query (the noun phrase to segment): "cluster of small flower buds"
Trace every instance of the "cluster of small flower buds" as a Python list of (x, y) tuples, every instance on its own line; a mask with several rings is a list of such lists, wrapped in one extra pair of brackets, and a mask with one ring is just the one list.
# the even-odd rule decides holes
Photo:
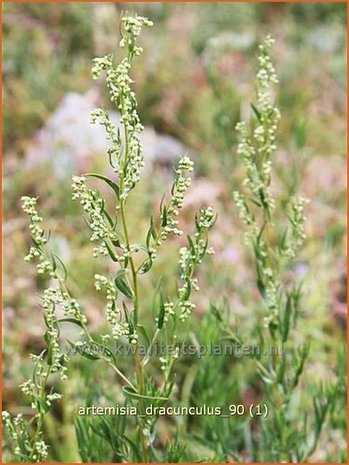
[[(193, 260), (197, 263), (201, 263), (204, 256), (207, 255), (214, 255), (215, 253), (213, 247), (207, 247), (207, 233), (209, 229), (213, 226), (216, 220), (216, 216), (213, 211), (212, 207), (201, 208), (197, 221), (197, 230), (195, 234), (196, 242), (195, 240), (194, 248), (191, 252), (191, 256)], [(193, 287), (195, 288), (195, 283), (192, 282)]]
[(39, 262), (37, 264), (37, 270), (38, 274), (43, 274), (48, 273), (52, 278), (57, 278), (57, 274), (54, 269), (54, 264), (52, 260), (48, 258), (47, 254), (45, 252), (44, 247), (48, 240), (44, 236), (44, 231), (40, 224), (42, 223), (43, 219), (36, 209), (37, 198), (24, 196), (26, 197), (22, 197), (22, 209), (30, 216), (30, 225), (29, 227), (34, 245), (30, 246), (29, 252), (24, 259), (26, 261), (30, 261), (34, 258), (39, 258)]
[(182, 279), (184, 278), (184, 274), (186, 271), (188, 269), (191, 258), (191, 254), (188, 248), (186, 247), (181, 247), (179, 251), (179, 263), (182, 273), (181, 277)]
[(83, 323), (87, 323), (87, 319), (85, 315), (84, 316), (83, 311), (80, 305), (77, 301), (76, 299), (72, 298), (68, 295), (63, 294), (62, 297), (65, 297), (66, 300), (63, 300), (63, 308), (64, 314), (68, 317), (73, 317)]
[(273, 332), (280, 324), (279, 312), (283, 305), (285, 290), (282, 284), (280, 276), (281, 256), (292, 259), (303, 242), (305, 237), (303, 208), (305, 200), (301, 198), (292, 199), (289, 206), (289, 226), (283, 235), (279, 248), (276, 252), (269, 241), (268, 229), (273, 226), (271, 212), (276, 206), (270, 190), (272, 165), (271, 156), (276, 149), (275, 144), (280, 113), (274, 102), (272, 94), (272, 85), (278, 82), (273, 64), (270, 58), (270, 49), (273, 41), (269, 35), (259, 47), (257, 81), (257, 99), (256, 106), (251, 105), (257, 120), (251, 137), (248, 128), (245, 122), (238, 123), (236, 128), (239, 134), (238, 154), (243, 158), (247, 173), (246, 178), (243, 182), (244, 187), (248, 189), (250, 195), (245, 195), (240, 192), (234, 192), (234, 199), (238, 209), (240, 218), (249, 227), (245, 238), (253, 247), (256, 259), (258, 285), (267, 309), (265, 324)]
[(119, 164), (122, 168), (119, 172), (123, 180), (123, 188), (119, 198), (125, 200), (129, 193), (140, 179), (140, 173), (141, 169), (144, 165), (139, 135), (143, 129), (136, 109), (137, 103), (135, 94), (131, 88), (132, 81), (128, 74), (130, 66), (130, 63), (126, 57), (116, 68), (107, 72), (107, 83), (111, 97), (116, 103), (121, 115), (120, 121), (124, 128), (124, 145), (125, 147), (123, 159), (119, 158)]
[(38, 274), (48, 274), (59, 282), (59, 288), (49, 287), (44, 290), (42, 297), (42, 304), (45, 314), (45, 321), (47, 328), (46, 338), (49, 346), (51, 372), (59, 372), (62, 380), (66, 378), (66, 368), (67, 356), (62, 353), (59, 342), (59, 332), (56, 313), (56, 305), (62, 305), (65, 315), (72, 316), (81, 322), (86, 324), (86, 318), (80, 306), (75, 299), (72, 299), (68, 293), (62, 288), (64, 280), (60, 277), (53, 258), (46, 250), (45, 246), (47, 241), (44, 237), (44, 230), (38, 224), (42, 222), (42, 218), (36, 210), (37, 198), (27, 197), (22, 197), (22, 209), (29, 215), (31, 223), (30, 229), (34, 245), (30, 247), (29, 254), (24, 258), (27, 261), (35, 257), (39, 257), (39, 261), (37, 265)]
[(49, 273), (51, 277), (56, 277), (56, 273), (54, 271), (53, 263), (47, 259), (43, 246), (48, 242), (44, 235), (44, 231), (41, 225), (43, 219), (36, 209), (37, 199), (38, 198), (25, 196), (21, 198), (22, 204), (22, 209), (30, 216), (30, 225), (29, 227), (34, 245), (30, 246), (29, 252), (24, 259), (26, 261), (30, 261), (34, 258), (40, 258), (37, 267), (38, 274), (42, 274)]
[(78, 200), (82, 206), (84, 211), (89, 217), (89, 223), (92, 233), (90, 240), (93, 242), (100, 241), (100, 245), (94, 248), (93, 255), (95, 258), (99, 255), (108, 255), (108, 250), (106, 244), (108, 240), (112, 241), (116, 239), (115, 233), (111, 229), (105, 218), (104, 207), (104, 201), (100, 196), (98, 191), (87, 188), (85, 176), (73, 176), (72, 183), (72, 196), (73, 200)]
[(29, 253), (25, 256), (24, 260), (28, 262), (32, 260), (33, 258), (41, 256), (39, 250), (35, 247), (31, 246), (29, 250)]
[(48, 456), (48, 445), (42, 440), (40, 440), (35, 442), (35, 449), (37, 453), (37, 455), (35, 454), (33, 455), (33, 459), (41, 462), (42, 461)]
[(122, 18), (123, 30), (123, 36), (120, 42), (120, 47), (128, 46), (128, 54), (115, 68), (113, 64), (113, 56), (109, 54), (102, 58), (95, 58), (92, 70), (93, 79), (97, 79), (104, 70), (106, 74), (106, 81), (111, 101), (116, 104), (121, 116), (120, 121), (124, 131), (123, 141), (117, 130), (110, 120), (109, 116), (102, 110), (98, 109), (92, 112), (92, 123), (98, 120), (105, 127), (108, 139), (112, 140), (112, 145), (108, 151), (114, 169), (119, 175), (120, 181), (120, 200), (125, 200), (140, 178), (140, 171), (144, 164), (139, 135), (143, 128), (136, 109), (137, 105), (136, 97), (131, 87), (133, 82), (129, 74), (132, 58), (142, 53), (142, 48), (136, 45), (136, 40), (140, 33), (143, 25), (151, 26), (152, 22), (141, 16)]
[[(257, 105), (255, 109), (259, 122), (254, 131), (254, 138), (258, 146), (258, 150), (262, 156), (262, 160), (264, 163), (276, 149), (275, 143), (278, 123), (280, 119), (280, 113), (278, 108), (274, 105), (271, 93), (271, 85), (279, 83), (270, 56), (270, 49), (274, 41), (269, 35), (259, 47), (257, 81)], [(261, 168), (269, 173), (271, 171), (267, 164)]]
[(266, 328), (271, 326), (275, 327), (279, 325), (279, 310), (280, 298), (278, 292), (278, 287), (271, 277), (267, 283), (265, 291), (265, 300), (267, 305), (267, 309), (268, 315), (264, 317), (264, 325)]
[(9, 428), (11, 424), (11, 416), (8, 411), (2, 411), (2, 420), (4, 424), (7, 428)]
[(19, 414), (13, 417), (6, 411), (2, 411), (2, 417), (3, 425), (5, 426), (15, 444), (14, 449), (14, 454), (18, 457), (18, 462), (23, 462), (26, 458), (25, 462), (44, 462), (48, 456), (48, 445), (42, 440), (41, 435), (32, 443), (29, 433), (30, 428), (29, 421), (23, 418), (22, 414)]
[(201, 230), (207, 230), (211, 228), (215, 220), (215, 215), (212, 208), (210, 207), (205, 207), (207, 208), (202, 208), (199, 213), (198, 224), (198, 229), (197, 234), (199, 235)]
[(122, 22), (123, 28), (126, 34), (121, 38), (119, 45), (121, 47), (127, 46), (130, 51), (136, 55), (142, 54), (143, 48), (134, 46), (134, 40), (140, 35), (143, 25), (149, 27), (153, 27), (153, 22), (148, 19), (148, 18), (141, 16), (136, 15), (135, 17), (123, 17)]
[(42, 298), (42, 305), (45, 311), (45, 321), (47, 328), (46, 336), (51, 356), (51, 370), (53, 373), (59, 371), (62, 380), (66, 379), (66, 371), (67, 355), (62, 352), (59, 342), (59, 331), (55, 309), (57, 304), (63, 303), (60, 289), (54, 288), (49, 288), (44, 290)]
[(179, 161), (176, 173), (180, 175), (185, 171), (193, 171), (194, 167), (194, 162), (187, 156), (182, 156)]
[[(61, 399), (61, 394), (51, 391), (46, 395), (46, 386), (47, 378), (50, 373), (54, 373), (59, 370), (61, 375), (61, 379), (65, 379), (65, 374), (66, 368), (62, 369), (63, 363), (67, 361), (65, 356), (61, 355), (61, 359), (58, 366), (54, 358), (57, 354), (54, 347), (52, 347), (51, 341), (48, 340), (48, 352), (51, 354), (48, 361), (47, 365), (44, 364), (44, 351), (39, 355), (29, 354), (34, 364), (34, 369), (32, 377), (19, 386), (23, 393), (31, 398), (31, 407), (37, 411), (37, 416), (41, 416), (42, 414), (47, 412), (47, 408), (51, 407), (53, 401)], [(44, 405), (45, 411), (41, 411)], [(46, 336), (47, 340), (50, 336)]]
[[(159, 356), (159, 360), (161, 364), (161, 370), (165, 372), (171, 368), (172, 362), (179, 358), (180, 352), (180, 348), (179, 346), (174, 344), (174, 346), (170, 348), (172, 349), (167, 351), (166, 356), (160, 357)], [(174, 338), (174, 343), (176, 340), (176, 335)]]
[(131, 333), (133, 334), (129, 334), (129, 341), (131, 344), (136, 345), (138, 342), (138, 334), (135, 332)]
[[(15, 443), (14, 452), (20, 458), (22, 462), (24, 457), (30, 462), (41, 462), (46, 460), (48, 455), (48, 446), (42, 439), (42, 431), (40, 430), (43, 416), (50, 408), (53, 402), (61, 398), (61, 394), (51, 391), (46, 395), (46, 385), (50, 374), (59, 373), (61, 380), (66, 379), (68, 356), (62, 351), (60, 344), (59, 321), (56, 314), (56, 307), (60, 306), (67, 317), (72, 317), (83, 324), (87, 321), (82, 309), (76, 300), (71, 297), (65, 285), (66, 276), (62, 277), (57, 267), (56, 255), (46, 249), (47, 240), (44, 235), (44, 231), (41, 225), (43, 219), (36, 210), (37, 199), (30, 197), (22, 197), (22, 208), (30, 216), (30, 228), (33, 244), (24, 260), (28, 261), (34, 258), (40, 258), (37, 266), (38, 274), (47, 274), (58, 282), (58, 287), (49, 287), (44, 290), (42, 296), (42, 305), (46, 327), (45, 340), (48, 348), (39, 355), (31, 355), (34, 365), (32, 378), (22, 383), (20, 387), (23, 393), (31, 397), (31, 407), (37, 410), (36, 416), (38, 430), (34, 442), (29, 435), (30, 427), (26, 424), (21, 424), (17, 417), (8, 421), (5, 412), (4, 419)], [(20, 430), (20, 434), (14, 430), (17, 426)], [(63, 263), (58, 259), (63, 267)]]
[(190, 172), (193, 171), (194, 162), (187, 156), (182, 156), (179, 160), (178, 165), (175, 171), (176, 177), (172, 187), (172, 196), (167, 206), (164, 207), (161, 216), (162, 225), (158, 241), (158, 245), (160, 245), (162, 241), (166, 240), (169, 234), (181, 235), (182, 231), (178, 227), (178, 221), (177, 217), (181, 208), (183, 207), (184, 195), (191, 184), (191, 177), (186, 175), (186, 172)]
[(39, 259), (39, 263), (37, 265), (37, 270), (38, 274), (42, 274), (49, 273), (51, 277), (55, 277), (56, 275), (54, 271), (52, 262), (47, 259), (46, 259), (44, 255), (40, 255)]
[(262, 87), (268, 87), (269, 83), (273, 83), (278, 84), (278, 79), (275, 70), (274, 66), (271, 61), (270, 54), (270, 50), (275, 40), (270, 36), (272, 35), (267, 35), (263, 42), (259, 46), (259, 53), (258, 57), (259, 69), (257, 74), (257, 78), (259, 83)]
[[(124, 320), (122, 321), (116, 321), (111, 327), (112, 333), (112, 337), (117, 340), (122, 337), (126, 337), (130, 339), (130, 333), (128, 323)], [(135, 335), (132, 335), (132, 340), (129, 342), (134, 343), (135, 338), (139, 336)]]
[(186, 320), (191, 314), (194, 310), (195, 310), (196, 306), (195, 304), (189, 301), (180, 301), (179, 307), (180, 313), (179, 318), (182, 322)]
[(47, 394), (46, 399), (47, 404), (50, 406), (52, 402), (56, 400), (60, 400), (62, 399), (62, 395), (61, 394), (56, 392), (51, 392), (53, 393)]
[(170, 301), (164, 303), (165, 310), (164, 321), (167, 322), (170, 316), (173, 316), (175, 312), (174, 311), (174, 303)]
[[(237, 152), (243, 159), (246, 169), (246, 177), (243, 182), (244, 187), (248, 188), (253, 195), (253, 202), (261, 208), (266, 221), (270, 220), (271, 212), (276, 206), (270, 188), (272, 162), (269, 157), (276, 149), (275, 143), (278, 123), (280, 119), (280, 112), (274, 105), (271, 94), (271, 85), (278, 82), (275, 71), (270, 58), (270, 47), (274, 41), (268, 36), (259, 47), (257, 81), (257, 105), (252, 107), (256, 116), (257, 124), (253, 132), (253, 143), (250, 137), (246, 122), (240, 122), (235, 126), (239, 136), (239, 142)], [(234, 191), (234, 197), (240, 216), (244, 223), (250, 227), (250, 231), (245, 237), (252, 240), (258, 232), (253, 214), (243, 193)]]
[[(243, 158), (246, 167), (247, 175), (243, 182), (243, 186), (249, 188), (254, 195), (258, 203), (262, 205), (265, 210), (267, 215), (270, 215), (270, 211), (274, 209), (275, 203), (270, 190), (270, 179), (271, 161), (268, 159), (262, 162), (262, 167), (257, 159), (263, 160), (263, 156), (265, 156), (265, 150), (262, 148), (262, 153), (254, 148), (247, 135), (246, 124), (241, 122), (235, 127), (240, 135), (240, 140), (237, 151), (239, 156)], [(238, 202), (239, 213), (246, 224), (252, 224), (252, 220), (251, 216), (247, 211), (244, 195), (241, 192), (239, 195), (235, 194), (233, 195)]]
[(182, 322), (188, 317), (195, 308), (195, 304), (189, 301), (190, 294), (192, 289), (196, 291), (199, 291), (198, 281), (194, 276), (195, 266), (201, 263), (204, 256), (207, 255), (214, 255), (213, 247), (207, 248), (207, 232), (214, 224), (216, 220), (216, 217), (211, 207), (207, 207), (201, 209), (196, 219), (196, 225), (195, 240), (189, 240), (189, 247), (182, 247), (179, 252), (179, 263), (181, 271), (181, 277), (183, 284), (178, 290), (180, 314), (179, 318)]
[(278, 323), (278, 316), (279, 302), (280, 304), (278, 291), (279, 285), (278, 280), (271, 269), (267, 268), (264, 272), (264, 276), (266, 280), (265, 289), (265, 297), (268, 310), (268, 315), (265, 319), (265, 323), (269, 325), (271, 322), (275, 325), (279, 324)]
[(114, 338), (118, 339), (121, 335), (125, 335), (125, 328), (122, 327), (119, 322), (120, 316), (120, 311), (116, 305), (117, 294), (118, 294), (115, 284), (106, 277), (97, 273), (95, 276), (95, 288), (99, 291), (105, 288), (106, 294), (106, 299), (107, 303), (106, 308), (106, 312), (107, 320), (111, 325)]
[[(36, 210), (37, 198), (33, 197), (23, 196), (21, 199), (23, 211), (29, 215), (30, 219), (30, 224), (29, 228), (33, 239), (38, 246), (44, 244), (48, 241), (44, 236), (44, 231), (40, 225), (43, 219)], [(31, 251), (29, 255), (31, 257), (34, 252), (35, 251)]]
[(112, 67), (113, 63), (112, 62), (113, 57), (112, 54), (105, 55), (107, 56), (93, 58), (93, 66), (91, 70), (92, 78), (96, 80), (97, 79), (98, 79), (102, 72)]
[(119, 161), (121, 156), (121, 151), (122, 149), (120, 132), (111, 120), (109, 114), (104, 110), (100, 108), (92, 110), (90, 116), (92, 125), (97, 123), (97, 122), (105, 128), (106, 136), (107, 140), (111, 140), (112, 144), (108, 149), (108, 153), (111, 166), (114, 172), (121, 176), (120, 165)]
[(34, 382), (30, 379), (21, 384), (20, 387), (20, 388), (23, 393), (24, 394), (32, 397), (35, 395), (36, 391), (36, 386)]
[(282, 252), (287, 258), (292, 259), (295, 257), (296, 253), (302, 245), (306, 237), (304, 223), (305, 225), (304, 207), (307, 202), (308, 201), (304, 198), (300, 196), (291, 199), (289, 207), (289, 216), (290, 226)]
[(246, 201), (243, 195), (238, 191), (234, 191), (233, 194), (233, 198), (237, 207), (240, 219), (242, 220), (244, 224), (250, 226), (255, 224), (255, 221), (253, 216), (249, 209)]
[[(163, 319), (164, 323), (167, 323), (170, 317), (175, 315), (175, 306), (174, 302), (170, 301), (166, 301), (165, 303), (164, 301), (164, 314)], [(158, 325), (159, 319), (159, 317), (157, 317), (156, 316), (155, 321)]]

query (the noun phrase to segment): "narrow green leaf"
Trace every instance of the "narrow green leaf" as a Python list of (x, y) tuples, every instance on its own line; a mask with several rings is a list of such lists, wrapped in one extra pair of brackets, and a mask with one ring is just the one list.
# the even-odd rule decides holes
[(253, 111), (259, 122), (261, 122), (261, 115), (260, 111), (257, 108), (253, 103), (251, 103), (251, 107)]
[[(122, 415), (120, 418), (120, 419), (117, 426), (118, 426), (118, 434), (122, 436), (123, 436), (124, 433), (126, 428), (126, 415)], [(125, 399), (124, 406), (125, 407), (127, 406), (127, 402)]]
[(171, 195), (174, 196), (177, 185), (177, 178), (172, 185), (171, 190)]
[(107, 241), (104, 241), (104, 243), (106, 247), (109, 254), (109, 255), (114, 262), (117, 262), (118, 260), (117, 256), (114, 253)]
[(109, 223), (109, 224), (112, 228), (114, 231), (115, 226), (114, 222), (111, 217), (107, 211), (107, 209), (106, 211), (104, 208), (103, 213), (107, 219), (107, 220)]
[(131, 299), (133, 298), (133, 293), (130, 287), (124, 277), (125, 273), (125, 270), (120, 270), (117, 275), (114, 281), (116, 286), (119, 290), (121, 292), (127, 297)]
[(218, 339), (223, 341), (225, 341), (223, 340), (232, 342), (236, 344), (240, 347), (242, 346), (242, 344), (240, 340), (237, 335), (231, 331), (230, 330), (229, 335), (224, 336)]
[(210, 305), (210, 310), (215, 317), (219, 322), (223, 322), (223, 318), (219, 309), (212, 303)]
[(153, 216), (151, 216), (149, 229), (146, 238), (146, 243), (147, 249), (149, 249), (151, 236), (155, 241), (157, 238), (157, 236), (156, 231), (154, 225), (154, 221)]
[(119, 200), (119, 191), (120, 191), (119, 187), (116, 183), (105, 176), (99, 174), (93, 173), (87, 173), (86, 176), (94, 177), (102, 180), (105, 182), (112, 188), (116, 195)]
[(63, 277), (64, 283), (67, 279), (67, 275), (68, 276), (67, 270), (63, 262), (58, 255), (56, 255), (53, 251), (52, 254), (55, 258), (59, 262), (62, 267), (64, 275), (64, 279)]
[(153, 262), (151, 258), (147, 258), (143, 263), (139, 271), (140, 274), (144, 274), (148, 272), (151, 268), (153, 264)]
[(167, 401), (168, 399), (168, 397), (153, 396), (141, 395), (137, 392), (132, 389), (132, 388), (128, 386), (124, 386), (122, 389), (126, 397), (131, 398), (136, 400), (143, 399), (156, 400), (160, 400)]
[(90, 353), (83, 351), (81, 351), (80, 354), (81, 355), (86, 358), (90, 360), (96, 361), (94, 360), (99, 360), (99, 357)]
[(194, 242), (193, 241), (190, 235), (188, 233), (187, 238), (189, 245), (190, 250), (194, 252), (195, 250)]
[(164, 303), (163, 296), (162, 292), (160, 292), (160, 307), (159, 312), (157, 325), (160, 330), (163, 326), (165, 313), (165, 307)]
[(62, 323), (66, 322), (75, 324), (80, 327), (83, 327), (82, 323), (78, 319), (67, 317), (66, 318), (62, 318), (57, 320), (58, 323)]
[(125, 303), (126, 302), (122, 302), (123, 307), (124, 311), (125, 318), (129, 327), (129, 333), (132, 334), (134, 333), (134, 327), (132, 319), (130, 315), (130, 313)]
[(307, 357), (309, 353), (309, 348), (310, 348), (309, 344), (305, 344), (304, 346), (299, 349), (299, 362), (298, 364), (293, 382), (293, 388), (294, 388), (298, 385), (299, 379), (304, 369), (304, 365)]
[(99, 349), (101, 354), (103, 354), (103, 357), (105, 361), (106, 359), (105, 355), (106, 356), (108, 357), (109, 361), (112, 361), (116, 367), (116, 365), (117, 361), (115, 356), (111, 350), (107, 347), (95, 341), (94, 340), (94, 345)]
[(38, 409), (40, 412), (45, 414), (46, 413), (49, 411), (50, 407), (44, 399), (40, 397), (36, 397), (36, 401), (38, 406)]
[(99, 357), (90, 353), (86, 351), (86, 347), (88, 350), (89, 348), (85, 346), (78, 346), (70, 341), (68, 339), (67, 341), (75, 351), (75, 353), (76, 353), (90, 360), (98, 360), (99, 358)]
[(189, 299), (191, 292), (191, 282), (189, 277), (187, 275), (185, 278), (186, 288), (185, 293), (183, 297), (184, 302), (185, 301)]
[(144, 338), (146, 342), (147, 346), (149, 346), (151, 342), (148, 334), (144, 325), (138, 324), (137, 327), (140, 331), (140, 332)]
[(128, 443), (131, 447), (134, 456), (134, 460), (136, 463), (140, 463), (143, 461), (140, 453), (139, 446), (136, 445), (130, 438), (125, 435), (121, 438)]
[(55, 272), (57, 268), (57, 265), (54, 254), (53, 253), (52, 251), (51, 254), (51, 260), (53, 272)]
[(48, 332), (45, 332), (44, 338), (47, 345), (47, 363), (50, 367), (52, 364), (52, 360), (53, 362), (52, 355), (53, 351), (52, 350), (52, 345), (49, 337)]
[(161, 217), (161, 226), (164, 227), (167, 225), (167, 209), (166, 205), (165, 205), (162, 210)]
[(292, 297), (288, 292), (287, 296), (286, 303), (284, 311), (284, 316), (282, 322), (281, 328), (282, 336), (282, 342), (286, 342), (289, 333), (290, 323), (291, 318), (293, 311), (293, 301)]

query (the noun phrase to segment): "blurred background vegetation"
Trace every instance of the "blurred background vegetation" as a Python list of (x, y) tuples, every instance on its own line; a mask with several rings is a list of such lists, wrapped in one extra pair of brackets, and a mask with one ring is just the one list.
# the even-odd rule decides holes
[[(197, 298), (199, 324), (188, 329), (188, 335), (201, 341), (218, 337), (208, 311), (211, 302), (218, 306), (226, 305), (232, 322), (251, 335), (260, 311), (251, 258), (243, 246), (243, 232), (231, 198), (231, 192), (243, 179), (241, 163), (236, 157), (235, 122), (249, 114), (249, 103), (253, 97), (255, 55), (257, 44), (265, 34), (271, 33), (276, 40), (273, 55), (280, 80), (278, 103), (282, 116), (278, 153), (275, 158), (275, 190), (282, 203), (298, 188), (310, 201), (307, 210), (307, 243), (292, 273), (304, 280), (305, 298), (299, 341), (311, 340), (310, 362), (302, 382), (309, 396), (302, 400), (304, 409), (310, 408), (312, 384), (345, 376), (346, 287), (345, 283), (346, 243), (346, 5), (342, 3), (204, 3), (114, 3), (23, 4), (5, 3), (3, 7), (3, 62), (4, 286), (3, 290), (4, 346), (4, 407), (15, 413), (23, 410), (25, 403), (17, 387), (30, 373), (29, 353), (41, 350), (43, 325), (37, 292), (43, 285), (34, 267), (23, 262), (29, 242), (26, 220), (18, 209), (21, 195), (38, 195), (52, 233), (53, 244), (69, 268), (71, 289), (84, 304), (94, 331), (101, 331), (103, 303), (91, 285), (95, 272), (108, 265), (93, 259), (86, 229), (78, 207), (70, 199), (70, 175), (92, 169), (107, 170), (103, 133), (88, 127), (88, 109), (107, 103), (103, 89), (92, 81), (90, 75), (91, 59), (115, 49), (118, 38), (118, 23), (122, 11), (137, 12), (151, 18), (156, 25), (142, 35), (144, 53), (135, 66), (134, 77), (141, 118), (146, 127), (144, 139), (146, 164), (144, 180), (134, 195), (133, 212), (134, 238), (142, 239), (147, 228), (149, 212), (156, 208), (171, 179), (171, 166), (179, 150), (189, 152), (196, 161), (196, 177), (185, 206), (183, 222), (190, 227), (193, 212), (200, 203), (212, 204), (220, 217), (211, 238), (217, 255), (200, 272), (201, 291)], [(193, 361), (188, 359), (180, 363), (177, 378), (183, 381), (179, 400), (196, 404), (219, 399), (221, 403), (250, 402), (259, 397), (257, 376), (250, 360), (224, 360), (214, 365), (210, 360)], [(47, 426), (54, 460), (75, 461), (72, 415), (80, 398), (99, 399), (109, 387), (110, 400), (119, 400), (120, 393), (110, 393), (111, 374), (98, 369), (91, 372), (88, 364), (79, 360), (71, 368), (72, 382), (62, 386), (64, 401)], [(213, 459), (218, 457), (218, 445), (232, 440), (246, 462), (251, 458), (244, 449), (245, 425), (240, 419), (221, 430), (218, 441), (212, 418), (200, 418), (178, 426), (193, 435), (194, 453)], [(344, 458), (346, 418), (344, 388), (338, 407), (330, 419), (331, 424), (312, 460), (317, 461), (340, 461)], [(177, 249), (182, 240), (173, 240), (159, 260), (152, 282), (145, 280), (142, 293), (147, 306), (147, 289), (161, 276), (173, 287), (171, 278), (177, 269)], [(223, 372), (232, 374), (221, 382), (215, 382)], [(169, 433), (166, 425), (162, 439), (164, 445)]]

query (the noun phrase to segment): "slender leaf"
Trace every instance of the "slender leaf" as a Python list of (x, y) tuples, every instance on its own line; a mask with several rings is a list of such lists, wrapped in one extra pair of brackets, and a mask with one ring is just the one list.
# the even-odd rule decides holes
[(87, 173), (86, 176), (94, 177), (102, 180), (106, 183), (112, 188), (116, 195), (119, 200), (120, 195), (120, 191), (119, 187), (116, 183), (105, 176), (101, 175), (102, 174), (91, 173)]

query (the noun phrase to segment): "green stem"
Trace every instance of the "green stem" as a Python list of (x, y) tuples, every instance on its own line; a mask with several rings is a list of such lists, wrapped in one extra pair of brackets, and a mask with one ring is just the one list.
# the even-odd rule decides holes
[[(125, 211), (125, 201), (123, 198), (120, 202), (120, 215), (125, 238), (127, 252), (130, 253), (129, 260), (132, 278), (134, 298), (133, 299), (134, 306), (133, 321), (135, 330), (137, 329), (139, 312), (139, 301), (138, 278), (136, 269), (132, 255), (130, 246), (130, 242), (126, 218)], [(138, 348), (138, 340), (135, 352), (135, 365), (137, 377), (138, 391), (140, 395), (144, 395), (145, 389), (144, 371)], [(142, 452), (144, 461), (149, 463), (149, 456), (147, 442), (147, 438), (144, 434), (141, 426), (139, 423), (139, 429)], [(127, 164), (128, 148), (128, 132), (126, 127), (124, 127), (125, 135), (125, 158), (124, 163)], [(140, 412), (141, 416), (145, 415), (145, 408), (143, 399), (140, 399)], [(124, 186), (124, 179), (121, 177), (120, 184), (120, 191), (123, 192)]]
[[(139, 304), (139, 300), (138, 283), (137, 274), (132, 256), (130, 256), (129, 261), (131, 270), (133, 286), (134, 296), (133, 303), (134, 301), (134, 327), (136, 330), (138, 322)], [(140, 395), (144, 395), (144, 372), (143, 367), (139, 353), (138, 348), (138, 341), (135, 352), (135, 363), (138, 385), (138, 391)], [(124, 232), (127, 250), (129, 252), (131, 252), (130, 248), (130, 244), (128, 231), (124, 208), (124, 201), (121, 201), (120, 206), (120, 213)], [(149, 458), (147, 446), (146, 441), (147, 439), (143, 433), (141, 426), (139, 429), (140, 433), (141, 444), (143, 456), (145, 462), (149, 462)], [(140, 403), (141, 416), (143, 416), (145, 412), (144, 403), (141, 398)]]

